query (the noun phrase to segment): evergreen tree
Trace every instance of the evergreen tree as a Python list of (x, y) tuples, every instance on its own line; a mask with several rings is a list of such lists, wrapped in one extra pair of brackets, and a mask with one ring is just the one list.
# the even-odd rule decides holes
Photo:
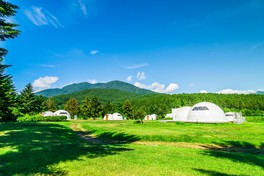
[(97, 96), (96, 96), (92, 98), (91, 101), (91, 117), (94, 118), (98, 118), (100, 116), (102, 109), (101, 103), (100, 102)]
[(115, 109), (115, 107), (113, 103), (111, 102), (107, 102), (103, 107), (103, 115), (110, 114), (114, 113)]
[(72, 98), (68, 100), (65, 106), (65, 110), (69, 112), (72, 117), (75, 115), (77, 115), (79, 111), (79, 108), (77, 100), (78, 99)]
[(57, 106), (53, 98), (48, 98), (48, 99), (42, 102), (42, 111), (50, 111), (55, 112), (57, 110)]
[(33, 92), (33, 88), (31, 84), (27, 84), (25, 88), (20, 92), (19, 99), (19, 106), (20, 111), (24, 114), (31, 114), (38, 113), (40, 108), (38, 106), (42, 105), (37, 105), (36, 97)]
[(84, 116), (85, 119), (89, 118), (90, 116), (91, 118), (91, 99), (88, 97), (86, 97), (83, 101), (80, 107), (81, 115)]
[[(15, 120), (15, 118), (12, 112), (15, 108), (15, 95), (16, 97), (15, 89), (13, 85), (11, 76), (5, 74), (5, 69), (9, 67), (9, 65), (4, 65), (3, 62), (4, 58), (7, 54), (7, 50), (3, 48), (0, 48), (0, 121), (6, 121)], [(17, 25), (12, 23), (7, 22), (4, 18), (15, 15), (16, 11), (15, 11), (18, 7), (10, 3), (0, 0), (0, 41), (5, 41), (6, 39), (15, 38), (19, 33), (19, 31), (14, 29)]]
[(129, 119), (134, 118), (134, 109), (132, 104), (131, 101), (127, 100), (123, 103), (122, 110), (123, 114)]

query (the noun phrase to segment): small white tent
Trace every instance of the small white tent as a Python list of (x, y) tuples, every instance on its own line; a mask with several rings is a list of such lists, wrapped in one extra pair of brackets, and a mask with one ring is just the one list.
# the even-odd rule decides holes
[(188, 117), (189, 113), (192, 108), (193, 107), (187, 106), (180, 108), (172, 109), (173, 119), (173, 121), (188, 121)]
[(68, 112), (65, 110), (59, 110), (55, 112), (54, 111), (54, 116), (66, 116), (67, 118), (67, 120), (71, 120), (71, 116), (70, 116), (69, 112)]
[(123, 120), (123, 118), (121, 114), (119, 113), (116, 113), (112, 114), (107, 114), (104, 116), (104, 120)]
[(218, 106), (212, 103), (208, 102), (202, 102), (193, 106), (188, 116), (188, 121), (191, 122), (217, 123), (224, 123), (229, 121), (227, 120), (223, 110)]
[(46, 111), (42, 113), (42, 116), (46, 117), (47, 116), (54, 116), (54, 113), (50, 111)]
[(143, 119), (146, 120), (156, 120), (157, 119), (157, 115), (155, 114), (151, 114), (153, 115), (148, 115)]

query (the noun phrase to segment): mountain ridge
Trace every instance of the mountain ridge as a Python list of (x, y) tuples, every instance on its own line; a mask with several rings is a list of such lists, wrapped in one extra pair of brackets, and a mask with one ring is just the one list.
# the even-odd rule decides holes
[(155, 94), (155, 92), (148, 90), (139, 88), (131, 84), (124, 82), (116, 80), (115, 81), (111, 81), (106, 83), (99, 83), (93, 84), (86, 82), (76, 83), (65, 86), (62, 88), (47, 89), (39, 92), (34, 93), (37, 95), (42, 95), (46, 97), (50, 97), (54, 96), (67, 94), (77, 92), (88, 89), (115, 89), (119, 90), (136, 94), (140, 95)]

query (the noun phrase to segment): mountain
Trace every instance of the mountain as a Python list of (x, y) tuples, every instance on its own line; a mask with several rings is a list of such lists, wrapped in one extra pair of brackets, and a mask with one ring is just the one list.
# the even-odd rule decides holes
[(53, 89), (47, 89), (36, 93), (36, 95), (42, 95), (48, 97), (50, 97), (58, 95), (67, 94), (77, 92), (88, 89), (115, 89), (131, 93), (139, 95), (144, 95), (151, 94), (155, 93), (149, 90), (139, 88), (131, 84), (120, 81), (110, 81), (112, 82), (102, 83), (92, 84), (85, 82), (68, 85), (60, 89), (59, 88)]
[(256, 94), (264, 95), (264, 91), (257, 91)]

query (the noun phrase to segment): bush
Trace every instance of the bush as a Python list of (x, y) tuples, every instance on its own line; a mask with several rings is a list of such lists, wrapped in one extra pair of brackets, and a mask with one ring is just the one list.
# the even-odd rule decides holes
[(264, 122), (264, 116), (247, 116), (246, 119), (246, 121), (251, 122)]
[(38, 115), (30, 115), (26, 114), (25, 116), (19, 117), (17, 119), (18, 122), (41, 122), (39, 121), (48, 122), (53, 122), (66, 121), (67, 117), (65, 116), (45, 116), (45, 117), (41, 115), (37, 114)]

